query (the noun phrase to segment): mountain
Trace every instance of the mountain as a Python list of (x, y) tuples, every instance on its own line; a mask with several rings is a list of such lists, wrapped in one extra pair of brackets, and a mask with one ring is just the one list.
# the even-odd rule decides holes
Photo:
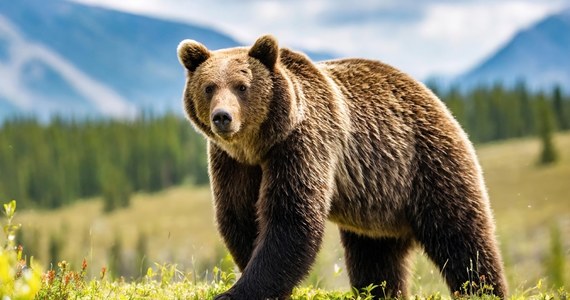
[(181, 92), (183, 84), (183, 72), (177, 61), (175, 50), (178, 43), (185, 38), (193, 38), (201, 41), (212, 49), (234, 46), (238, 44), (235, 40), (211, 29), (150, 18), (62, 1), (22, 0), (15, 1), (0, 0), (0, 79), (0, 107), (12, 111), (16, 110), (27, 113), (34, 113), (44, 117), (56, 112), (62, 114), (128, 116), (142, 109), (162, 110), (179, 110)]
[(532, 89), (548, 89), (555, 85), (559, 85), (566, 88), (570, 87), (570, 7), (560, 12), (545, 18), (529, 28), (518, 32), (507, 44), (474, 68), (458, 78), (455, 82), (464, 88), (468, 88), (478, 85), (491, 85), (497, 82), (501, 82), (507, 86), (513, 86), (517, 81), (524, 80)]
[[(175, 50), (181, 39), (190, 38), (202, 42), (211, 50), (241, 45), (236, 40), (213, 29), (201, 26), (158, 19), (59, 0), (0, 0), (0, 118), (20, 113), (34, 114), (46, 119), (53, 113), (78, 116), (131, 116), (142, 110), (156, 112), (181, 111), (181, 95), (184, 82), (184, 72), (177, 60)], [(313, 53), (313, 58), (331, 58), (323, 53)]]

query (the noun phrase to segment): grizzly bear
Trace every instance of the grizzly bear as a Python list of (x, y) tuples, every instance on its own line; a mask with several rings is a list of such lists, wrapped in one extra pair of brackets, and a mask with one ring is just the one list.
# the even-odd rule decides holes
[(262, 36), (249, 48), (242, 47), (211, 51), (194, 40), (183, 40), (177, 49), (179, 60), (186, 70), (187, 79), (183, 97), (185, 111), (190, 121), (208, 140), (209, 171), (218, 228), (242, 275), (231, 288), (215, 299), (283, 299), (289, 297), (293, 289), (308, 273), (320, 248), (327, 218), (338, 225), (351, 286), (359, 288), (386, 283), (385, 291), (375, 288), (375, 296), (406, 296), (408, 292), (410, 253), (419, 245), (439, 268), (452, 292), (465, 292), (464, 284), (487, 284), (497, 296), (504, 297), (508, 291), (496, 242), (494, 223), (481, 170), (472, 145), (444, 104), (425, 86), (392, 67), (376, 61), (360, 59), (343, 59), (314, 63), (303, 54), (279, 46), (273, 36)]

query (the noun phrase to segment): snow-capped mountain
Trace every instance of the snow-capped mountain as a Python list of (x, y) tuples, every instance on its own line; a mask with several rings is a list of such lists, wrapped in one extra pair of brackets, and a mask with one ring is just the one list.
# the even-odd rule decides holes
[(25, 39), (21, 33), (6, 19), (0, 15), (0, 36), (2, 40), (0, 44), (0, 94), (3, 100), (2, 107), (11, 112), (19, 109), (26, 112), (31, 112), (39, 109), (40, 116), (59, 107), (82, 114), (93, 110), (110, 115), (126, 115), (134, 113), (134, 106), (128, 101), (108, 86), (77, 68), (68, 60), (41, 44)]
[[(189, 38), (203, 42), (209, 49), (216, 49), (237, 46), (241, 44), (229, 36), (207, 27), (147, 17), (60, 0), (0, 0), (0, 119), (20, 114), (40, 116), (43, 120), (55, 113), (68, 116), (131, 116), (143, 110), (160, 113), (166, 111), (181, 112), (181, 95), (184, 82), (184, 73), (177, 60), (175, 50), (181, 40)], [(525, 80), (529, 86), (536, 88), (546, 88), (559, 83), (567, 92), (570, 86), (570, 8), (557, 14), (547, 17), (530, 28), (520, 31), (503, 47), (486, 60), (455, 80), (451, 80), (466, 89), (481, 84), (492, 84), (499, 81), (508, 86), (519, 80)], [(305, 52), (315, 60), (329, 59), (334, 57), (326, 53)]]
[(570, 92), (570, 8), (558, 13), (545, 18), (529, 28), (519, 32), (505, 45), (487, 59), (457, 79), (457, 83), (464, 88), (468, 88), (478, 85), (491, 85), (496, 82), (500, 82), (507, 86), (513, 86), (518, 80), (523, 80), (531, 87), (535, 89), (549, 89), (556, 84), (564, 88), (566, 92)]
[[(38, 115), (44, 119), (54, 113), (63, 115), (86, 116), (130, 116), (142, 110), (155, 112), (172, 111), (181, 111), (181, 95), (184, 82), (184, 73), (176, 58), (176, 47), (181, 40), (188, 38), (198, 40), (211, 49), (239, 46), (238, 42), (228, 36), (210, 28), (147, 17), (59, 0), (0, 0), (0, 118), (20, 113)], [(322, 53), (312, 53), (312, 58), (321, 59), (332, 57)]]
[(9, 115), (17, 111), (44, 117), (55, 112), (59, 114), (129, 116), (142, 109), (159, 110), (175, 110), (180, 108), (180, 96), (183, 83), (183, 72), (177, 61), (175, 50), (179, 41), (185, 38), (200, 40), (213, 49), (234, 46), (238, 44), (235, 40), (216, 31), (201, 27), (160, 20), (56, 0), (25, 0), (11, 1), (1, 0), (0, 5), (0, 107), (3, 115)]

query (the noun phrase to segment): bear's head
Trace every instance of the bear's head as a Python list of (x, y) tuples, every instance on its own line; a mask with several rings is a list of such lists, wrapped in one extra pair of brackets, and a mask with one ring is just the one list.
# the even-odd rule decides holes
[[(193, 40), (185, 40), (180, 43), (177, 50), (179, 61), (187, 71), (187, 79), (184, 94), (184, 106), (187, 116), (196, 128), (212, 140), (227, 150), (236, 149), (250, 152), (259, 150), (245, 149), (244, 144), (260, 143), (252, 138), (260, 139), (262, 128), (267, 122), (275, 95), (283, 93), (275, 90), (283, 90), (283, 86), (277, 88), (276, 85), (290, 85), (282, 76), (276, 75), (279, 71), (279, 48), (276, 40), (271, 36), (261, 36), (251, 48), (241, 47), (210, 51), (202, 44)], [(282, 113), (288, 113), (281, 108)], [(276, 81), (284, 84), (275, 84)]]

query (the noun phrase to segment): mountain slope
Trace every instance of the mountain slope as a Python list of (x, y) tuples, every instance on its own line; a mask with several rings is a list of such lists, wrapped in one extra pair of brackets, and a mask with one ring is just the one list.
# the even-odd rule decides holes
[[(135, 112), (127, 101), (110, 88), (92, 78), (77, 68), (67, 60), (51, 50), (39, 44), (25, 40), (22, 36), (7, 20), (0, 16), (0, 34), (5, 42), (5, 61), (0, 66), (0, 75), (3, 79), (0, 83), (0, 93), (5, 99), (6, 103), (8, 99), (13, 109), (17, 107), (24, 112), (34, 111), (42, 117), (59, 106), (78, 114), (84, 114), (94, 110), (111, 115), (123, 115)], [(55, 98), (57, 101), (48, 101)]]
[(179, 41), (185, 38), (193, 38), (201, 41), (212, 49), (235, 46), (239, 43), (229, 37), (210, 29), (133, 15), (125, 13), (56, 0), (50, 0), (50, 5), (40, 0), (30, 0), (4, 1), (0, 2), (0, 76), (4, 73), (11, 82), (0, 83), (3, 87), (10, 86), (14, 93), (0, 91), (0, 96), (11, 101), (13, 105), (24, 111), (34, 110), (40, 106), (42, 111), (58, 111), (62, 113), (88, 113), (94, 109), (101, 114), (130, 115), (135, 109), (170, 110), (180, 108), (179, 100), (183, 83), (183, 73), (177, 61), (175, 50)]
[(499, 82), (512, 87), (518, 80), (524, 80), (531, 87), (535, 89), (547, 89), (557, 84), (563, 86), (570, 87), (570, 8), (550, 16), (540, 21), (533, 26), (516, 34), (507, 44), (479, 65), (456, 80), (462, 86), (468, 88), (479, 84), (490, 85)]
[[(238, 46), (238, 42), (230, 37), (210, 28), (147, 17), (59, 0), (0, 0), (0, 118), (20, 113), (40, 115), (44, 119), (55, 113), (62, 115), (85, 116), (109, 115), (114, 116), (131, 116), (142, 110), (160, 113), (166, 111), (181, 111), (181, 95), (184, 83), (184, 71), (177, 61), (176, 48), (180, 41), (187, 38), (198, 40), (212, 50)], [(333, 58), (326, 53), (310, 52), (312, 58), (318, 60)]]

